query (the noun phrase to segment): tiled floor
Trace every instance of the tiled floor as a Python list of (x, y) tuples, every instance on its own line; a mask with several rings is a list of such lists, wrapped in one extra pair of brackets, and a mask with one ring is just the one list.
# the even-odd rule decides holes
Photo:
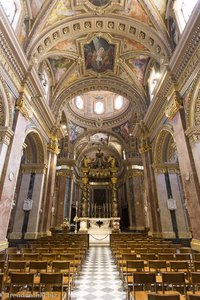
[(117, 270), (111, 255), (110, 247), (91, 247), (87, 258), (82, 268), (81, 274), (78, 280), (76, 280), (76, 284), (74, 289), (71, 294), (71, 300), (107, 300), (126, 300), (126, 294), (123, 290), (121, 281), (119, 278), (119, 273)]

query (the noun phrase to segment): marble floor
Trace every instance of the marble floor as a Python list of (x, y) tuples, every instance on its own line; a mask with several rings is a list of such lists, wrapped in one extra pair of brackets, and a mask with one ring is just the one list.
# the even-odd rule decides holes
[(126, 294), (123, 290), (122, 286), (122, 282), (119, 278), (119, 273), (117, 270), (112, 257), (110, 247), (101, 247), (91, 247), (88, 254), (87, 258), (82, 268), (81, 273), (79, 277), (76, 281), (75, 287), (71, 294), (71, 300), (108, 300), (126, 300)]

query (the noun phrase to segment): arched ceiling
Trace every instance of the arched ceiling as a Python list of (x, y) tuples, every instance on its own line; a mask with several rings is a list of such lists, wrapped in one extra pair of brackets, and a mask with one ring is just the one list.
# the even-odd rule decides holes
[[(29, 7), (32, 15), (33, 24), (25, 49), (28, 57), (36, 67), (39, 73), (45, 73), (46, 79), (44, 87), (49, 86), (49, 104), (58, 121), (61, 121), (64, 112), (67, 126), (68, 141), (78, 153), (82, 153), (82, 149), (92, 149), (95, 144), (93, 140), (94, 136), (104, 137), (107, 142), (102, 145), (120, 153), (128, 147), (131, 152), (131, 132), (135, 123), (143, 118), (149, 104), (147, 81), (151, 67), (156, 63), (160, 66), (167, 63), (173, 50), (165, 24), (165, 13), (167, 0), (111, 0), (54, 0), (50, 1), (32, 0)], [(81, 95), (89, 95), (91, 93), (98, 95), (108, 93), (119, 95), (127, 99), (124, 107), (117, 113), (113, 111), (106, 116), (96, 116), (87, 110), (80, 112), (71, 104), (74, 98)]]

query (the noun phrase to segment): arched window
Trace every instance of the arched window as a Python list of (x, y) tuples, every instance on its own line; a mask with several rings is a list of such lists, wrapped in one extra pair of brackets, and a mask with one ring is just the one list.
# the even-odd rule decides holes
[(177, 0), (174, 2), (174, 6), (173, 6), (175, 14), (179, 28), (180, 32), (182, 33), (185, 27), (192, 12), (195, 6), (198, 1), (199, 0)]
[(84, 108), (84, 104), (83, 100), (81, 96), (77, 96), (75, 99), (75, 103), (77, 108), (81, 110)]
[(6, 0), (0, 0), (0, 3), (4, 10), (8, 18), (11, 25), (12, 25), (13, 29), (16, 29), (18, 21), (20, 16), (21, 10), (21, 5), (20, 0), (10, 0), (4, 1)]
[(123, 105), (123, 97), (119, 95), (115, 98), (114, 103), (114, 108), (117, 110), (121, 109)]
[(102, 114), (104, 111), (104, 103), (99, 101), (95, 103), (94, 108), (94, 112), (97, 114)]
[(150, 73), (148, 80), (149, 90), (150, 100), (152, 100), (154, 96), (155, 88), (156, 87), (160, 77), (160, 73), (158, 69), (153, 66)]

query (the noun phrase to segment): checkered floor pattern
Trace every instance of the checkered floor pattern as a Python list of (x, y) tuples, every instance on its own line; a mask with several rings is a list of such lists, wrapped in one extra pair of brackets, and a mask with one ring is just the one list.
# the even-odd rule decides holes
[(71, 294), (71, 300), (119, 300), (126, 300), (126, 294), (123, 290), (121, 281), (119, 278), (119, 273), (117, 270), (111, 255), (111, 251), (109, 247), (91, 247), (87, 258), (82, 268), (80, 276), (76, 282), (75, 287)]

